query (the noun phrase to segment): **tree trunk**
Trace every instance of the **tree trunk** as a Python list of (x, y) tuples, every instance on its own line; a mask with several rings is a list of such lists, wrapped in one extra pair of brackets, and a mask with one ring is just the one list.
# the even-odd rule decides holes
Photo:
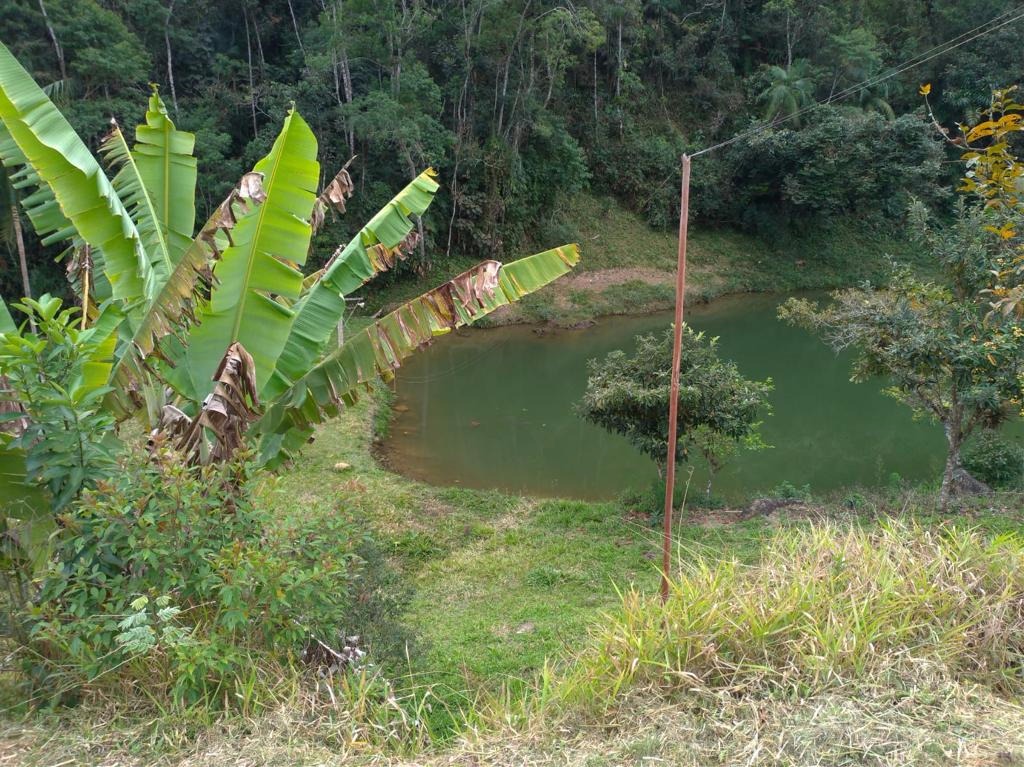
[(62, 80), (67, 80), (66, 64), (62, 48), (60, 45), (47, 13), (43, 0), (39, 0), (38, 3), (41, 13), (58, 60), (59, 68)]
[(791, 29), (791, 13), (788, 9), (786, 12), (786, 35), (787, 57), (787, 72), (792, 68), (793, 58), (793, 41)]
[[(259, 55), (260, 65), (260, 71), (261, 79), (265, 76), (266, 68), (266, 61), (263, 49), (262, 44), (258, 21), (254, 13), (252, 21), (253, 30), (257, 45), (257, 51)], [(260, 7), (257, 3), (257, 9)]]
[(16, 201), (11, 204), (10, 213), (15, 236), (16, 243), (23, 286), (23, 295), (27, 298), (32, 298), (32, 294), (27, 263), (27, 258), (19, 209)]
[[(338, 2), (331, 6), (331, 12), (333, 25), (332, 56), (332, 70), (334, 78), (336, 98), (339, 105), (343, 104), (342, 95), (344, 93), (344, 103), (349, 104), (353, 101), (354, 95), (351, 72), (346, 47), (342, 46), (339, 51), (336, 44), (339, 35), (338, 18), (338, 10), (342, 3)], [(355, 136), (350, 121), (346, 118), (345, 125), (345, 131), (350, 154), (355, 155)]]
[(256, 114), (256, 99), (254, 85), (251, 39), (248, 14), (243, 5), (243, 16), (245, 25), (247, 48), (248, 74), (250, 90), (250, 100), (253, 135), (255, 139), (258, 132)]
[(297, 21), (291, 0), (287, 0), (288, 7), (293, 27), (299, 48), (304, 60), (306, 55), (301, 38)]
[[(16, 199), (11, 205), (10, 213), (12, 222), (19, 259), (19, 263), (23, 286), (23, 294), (25, 298), (32, 298), (32, 292), (30, 282), (25, 245), (19, 210)], [(32, 332), (36, 332), (36, 327), (34, 322), (30, 317), (29, 321)]]
[(615, 94), (617, 100), (621, 94), (621, 80), (623, 69), (623, 54), (622, 37), (623, 25), (621, 17), (617, 26), (617, 52), (616, 59), (617, 69), (616, 73)]
[(175, 0), (170, 0), (167, 13), (164, 30), (164, 34), (167, 62), (167, 70), (169, 86), (171, 92), (172, 104), (176, 119), (178, 116), (178, 107), (176, 97), (176, 92), (173, 72), (172, 53), (169, 35), (169, 28), (173, 12)]
[(963, 438), (960, 419), (957, 414), (943, 425), (948, 445), (947, 456), (940, 493), (940, 508), (943, 513), (947, 512), (949, 501), (953, 493), (953, 486), (955, 474), (961, 467), (961, 460), (960, 456)]
[[(349, 104), (353, 101), (354, 94), (350, 67), (346, 48), (342, 48), (340, 64), (342, 77), (342, 85), (346, 103)], [(350, 124), (346, 124), (346, 131), (350, 152), (350, 154), (355, 154), (355, 141), (354, 130)]]

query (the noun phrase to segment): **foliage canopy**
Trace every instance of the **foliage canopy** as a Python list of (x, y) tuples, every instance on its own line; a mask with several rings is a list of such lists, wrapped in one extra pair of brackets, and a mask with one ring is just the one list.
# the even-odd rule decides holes
[[(668, 418), (673, 334), (670, 330), (661, 336), (643, 335), (637, 337), (635, 354), (629, 355), (620, 350), (611, 352), (605, 359), (590, 361), (587, 388), (576, 410), (585, 419), (611, 432), (623, 435), (638, 449), (664, 468), (667, 451)], [(723, 439), (739, 443), (753, 437), (767, 406), (767, 396), (771, 389), (771, 381), (752, 381), (744, 378), (735, 364), (717, 356), (717, 341), (687, 327), (683, 341), (678, 418), (678, 462), (687, 461), (694, 446), (707, 441), (706, 429)]]

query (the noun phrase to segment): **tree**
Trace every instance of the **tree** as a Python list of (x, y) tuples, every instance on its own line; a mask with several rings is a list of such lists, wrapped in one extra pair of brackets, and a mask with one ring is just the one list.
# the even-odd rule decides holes
[(786, 68), (779, 66), (770, 66), (767, 71), (769, 85), (760, 95), (758, 99), (766, 105), (764, 119), (770, 122), (788, 122), (798, 128), (801, 122), (798, 113), (812, 103), (815, 86), (810, 73), (810, 66), (807, 60), (799, 59)]
[[(132, 147), (115, 122), (100, 151), (116, 173), (111, 180), (58, 110), (4, 46), (0, 45), (0, 159), (10, 172), (36, 188), (22, 202), (40, 238), (70, 242), (82, 276), (73, 284), (82, 299), (82, 326), (110, 328), (116, 343), (108, 363), (89, 379), (95, 389), (105, 389), (104, 408), (122, 420), (140, 412), (151, 390), (172, 391), (153, 438), (174, 443), (194, 463), (228, 459), (245, 440), (257, 443), (261, 463), (274, 466), (307, 441), (314, 426), (357, 398), (360, 389), (397, 368), (405, 357), (443, 333), (469, 323), (567, 273), (578, 260), (576, 245), (566, 245), (506, 264), (489, 259), (394, 311), (337, 345), (329, 343), (345, 310), (345, 296), (406, 256), (418, 240), (414, 220), (428, 208), (438, 188), (430, 170), (413, 179), (346, 244), (336, 249), (323, 268), (305, 276), (300, 269), (330, 208), (342, 213), (355, 188), (345, 167), (318, 193), (320, 174), (315, 136), (298, 112), (291, 109), (269, 153), (244, 175), (210, 219), (195, 232), (195, 137), (175, 127), (155, 90)], [(8, 321), (0, 334), (14, 344), (30, 338)]]
[(805, 113), (806, 125), (798, 131), (784, 126), (772, 128), (728, 148), (716, 162), (728, 177), (702, 194), (698, 202), (716, 208), (718, 216), (763, 233), (774, 233), (787, 224), (795, 227), (826, 226), (840, 217), (852, 216), (872, 220), (889, 228), (903, 220), (912, 194), (934, 206), (945, 204), (949, 197), (948, 187), (944, 186), (943, 150), (930, 125), (918, 115), (905, 115), (893, 120), (849, 106), (819, 105)]
[[(818, 332), (836, 349), (855, 348), (854, 379), (887, 376), (894, 382), (888, 392), (922, 416), (932, 417), (942, 425), (948, 445), (940, 493), (941, 508), (946, 509), (953, 494), (978, 487), (961, 465), (961, 450), (966, 439), (980, 427), (994, 428), (1016, 412), (1024, 412), (1024, 312), (1020, 312), (1020, 296), (1024, 294), (1024, 259), (1017, 235), (1022, 218), (1020, 165), (1009, 141), (1019, 128), (1023, 107), (1012, 100), (1013, 88), (994, 91), (990, 105), (974, 127), (960, 126), (966, 168), (956, 218), (950, 226), (936, 229), (929, 224), (927, 208), (916, 202), (911, 209), (913, 230), (941, 270), (938, 279), (926, 280), (904, 267), (894, 266), (889, 287), (878, 291), (866, 287), (834, 293), (835, 304), (819, 309), (806, 300), (792, 299), (780, 309), (780, 316)], [(932, 89), (930, 83), (919, 89), (926, 100)]]
[(997, 250), (992, 247), (994, 235), (985, 231), (984, 211), (960, 205), (955, 223), (939, 230), (929, 226), (923, 206), (916, 206), (913, 219), (915, 230), (942, 273), (935, 281), (919, 277), (906, 267), (894, 267), (888, 286), (877, 291), (869, 286), (835, 292), (832, 303), (822, 308), (805, 299), (791, 299), (779, 309), (782, 318), (815, 331), (836, 350), (854, 349), (853, 378), (859, 381), (882, 375), (891, 381), (888, 393), (911, 408), (917, 416), (932, 418), (941, 424), (948, 444), (939, 501), (945, 511), (952, 496), (977, 486), (961, 466), (961, 449), (966, 439), (980, 427), (994, 428), (1018, 411), (1024, 392), (1024, 321), (1014, 315), (993, 315), (983, 294), (992, 284)]
[[(585, 419), (611, 432), (623, 435), (638, 449), (654, 461), (663, 475), (666, 461), (673, 333), (669, 330), (661, 336), (647, 335), (637, 336), (637, 351), (630, 356), (618, 349), (602, 360), (591, 360), (586, 391), (577, 406), (577, 412)], [(677, 461), (682, 462), (689, 459), (691, 449), (703, 443), (710, 446), (709, 432), (718, 440), (740, 444), (753, 438), (767, 406), (767, 396), (772, 387), (771, 381), (752, 381), (743, 377), (735, 364), (717, 356), (717, 341), (687, 327), (684, 335), (680, 382)], [(720, 445), (710, 453), (717, 455), (722, 453)]]

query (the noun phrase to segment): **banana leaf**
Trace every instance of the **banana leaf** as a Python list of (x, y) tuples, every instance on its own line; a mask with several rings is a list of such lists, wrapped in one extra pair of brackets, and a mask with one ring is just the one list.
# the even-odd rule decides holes
[(179, 392), (198, 402), (213, 390), (212, 376), (231, 343), (240, 342), (254, 358), (258, 390), (269, 380), (292, 326), (293, 310), (280, 300), (295, 301), (301, 294), (303, 276), (297, 267), (306, 261), (311, 234), (310, 217), (313, 208), (319, 176), (316, 141), (306, 122), (293, 109), (268, 155), (255, 165), (254, 172), (262, 175), (266, 199), (239, 219), (232, 232), (233, 240), (214, 267), (215, 284), (210, 301), (197, 314), (198, 324), (190, 332), (186, 351), (189, 390)]
[(75, 228), (79, 236), (93, 248), (95, 261), (109, 283), (112, 295), (132, 306), (132, 312), (140, 311), (142, 303), (156, 294), (157, 285), (136, 226), (98, 163), (64, 117), (4, 45), (0, 42), (0, 119), (28, 164), (32, 166), (41, 181), (48, 185), (64, 216)]
[(117, 332), (124, 318), (123, 312), (118, 304), (109, 301), (100, 310), (99, 316), (94, 324), (79, 334), (78, 340), (81, 345), (82, 368), (81, 373), (72, 384), (70, 392), (75, 397), (107, 386), (110, 380), (115, 358), (115, 350), (118, 337)]
[(0, 160), (7, 172), (12, 187), (20, 191), (27, 190), (27, 194), (19, 200), (35, 231), (45, 246), (70, 238), (74, 233), (74, 227), (64, 215), (49, 186), (42, 181), (2, 122), (0, 122)]
[[(261, 184), (248, 183), (243, 179), (211, 216), (190, 244), (158, 293), (140, 319), (131, 341), (122, 346), (111, 375), (112, 388), (104, 403), (118, 419), (128, 418), (142, 405), (141, 391), (149, 380), (148, 358), (161, 340), (176, 332), (180, 335), (194, 322), (194, 311), (209, 286), (210, 266), (219, 255), (219, 246), (226, 246), (228, 234), (240, 216), (264, 198)], [(165, 367), (164, 372), (173, 389), (191, 390), (186, 364), (175, 368)], [(171, 337), (162, 351), (163, 356), (184, 361), (185, 350), (177, 337)]]
[(338, 250), (320, 277), (295, 308), (296, 316), (272, 377), (261, 392), (261, 399), (271, 400), (309, 370), (322, 353), (345, 309), (345, 296), (381, 272), (391, 267), (399, 255), (396, 251), (415, 228), (409, 215), (422, 215), (430, 205), (439, 186), (433, 179), (437, 173), (429, 168), (399, 192), (345, 247)]
[(579, 259), (578, 246), (573, 243), (503, 265), (496, 261), (487, 261), (400, 307), (395, 311), (357, 333), (338, 349), (332, 352), (270, 404), (264, 415), (250, 430), (250, 435), (260, 439), (260, 461), (273, 466), (308, 438), (314, 425), (338, 413), (342, 405), (355, 403), (361, 388), (379, 378), (390, 378), (405, 358), (437, 337), (469, 323), (540, 288), (570, 271)]
[(17, 332), (17, 327), (4, 300), (0, 297), (0, 334)]
[(100, 152), (109, 166), (117, 171), (112, 181), (113, 187), (134, 220), (148, 256), (157, 286), (162, 286), (168, 277), (171, 260), (163, 226), (158, 217), (152, 200), (124, 136), (116, 121), (111, 120), (112, 130), (100, 145)]
[(38, 572), (45, 566), (50, 554), (52, 536), (57, 528), (50, 510), (48, 495), (42, 488), (27, 482), (25, 452), (9, 446), (10, 435), (0, 434), (0, 566), (9, 569), (16, 568), (30, 572)]
[(156, 218), (164, 233), (170, 263), (176, 266), (191, 243), (195, 225), (195, 196), (197, 180), (197, 161), (193, 154), (195, 143), (194, 134), (176, 129), (154, 87), (145, 117), (145, 124), (136, 127), (136, 142), (132, 149), (132, 156), (155, 212)]

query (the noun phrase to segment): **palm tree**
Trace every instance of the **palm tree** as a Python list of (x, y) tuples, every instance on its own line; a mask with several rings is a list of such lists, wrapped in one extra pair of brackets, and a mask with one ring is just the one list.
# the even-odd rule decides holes
[(788, 68), (772, 65), (767, 71), (769, 86), (759, 95), (759, 101), (766, 103), (765, 120), (775, 123), (789, 122), (795, 127), (799, 127), (800, 122), (798, 113), (812, 102), (815, 88), (810, 72), (810, 65), (805, 59), (798, 59)]
[(862, 87), (857, 94), (859, 108), (866, 112), (877, 112), (888, 120), (895, 120), (894, 110), (888, 101), (888, 85), (884, 82)]

